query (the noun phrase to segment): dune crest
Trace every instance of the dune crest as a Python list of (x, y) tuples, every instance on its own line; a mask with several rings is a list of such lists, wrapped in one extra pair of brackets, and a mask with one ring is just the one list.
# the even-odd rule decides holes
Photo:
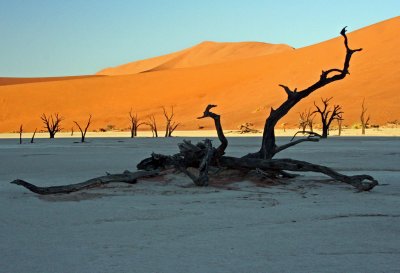
[(280, 44), (271, 44), (259, 42), (217, 42), (205, 41), (190, 48), (169, 54), (148, 59), (132, 62), (118, 66), (104, 69), (96, 73), (96, 75), (122, 75), (161, 70), (180, 68), (187, 68), (211, 64), (260, 56), (283, 52), (290, 51), (294, 49), (288, 45)]

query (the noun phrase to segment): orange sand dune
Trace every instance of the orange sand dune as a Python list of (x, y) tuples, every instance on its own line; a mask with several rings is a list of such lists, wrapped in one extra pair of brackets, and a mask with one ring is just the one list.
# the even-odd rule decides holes
[(55, 77), (51, 77), (31, 78), (26, 78), (6, 77), (0, 77), (0, 86), (2, 85), (6, 85), (21, 84), (38, 82), (57, 81), (65, 80), (80, 79), (90, 77), (100, 77), (97, 75), (83, 75), (81, 76), (73, 76)]
[[(215, 110), (222, 115), (222, 122), (225, 129), (235, 129), (243, 122), (252, 122), (261, 129), (271, 107), (278, 107), (285, 99), (285, 93), (277, 84), (285, 84), (292, 88), (304, 89), (317, 80), (322, 70), (342, 67), (345, 52), (342, 37), (338, 37), (309, 47), (277, 53), (177, 69), (172, 65), (163, 70), (129, 75), (119, 75), (103, 77), (92, 77), (72, 80), (39, 82), (16, 85), (0, 86), (0, 132), (8, 132), (17, 130), (20, 124), (24, 124), (24, 128), (31, 131), (42, 126), (40, 119), (42, 113), (58, 112), (66, 118), (62, 125), (68, 131), (73, 125), (73, 120), (80, 122), (85, 121), (90, 113), (94, 116), (91, 130), (113, 125), (121, 129), (129, 127), (128, 112), (132, 107), (143, 120), (150, 114), (155, 114), (161, 129), (165, 125), (161, 107), (175, 105), (176, 120), (182, 124), (179, 129), (196, 129), (200, 126), (207, 128), (213, 128), (213, 122), (207, 119), (197, 120), (207, 104), (212, 103), (220, 106)], [(354, 54), (350, 69), (351, 74), (343, 80), (320, 89), (294, 107), (291, 112), (279, 123), (288, 123), (288, 127), (296, 127), (298, 120), (298, 112), (313, 106), (313, 101), (319, 101), (320, 97), (334, 97), (331, 102), (343, 105), (345, 124), (350, 125), (358, 123), (363, 98), (371, 116), (371, 124), (384, 124), (395, 119), (400, 120), (400, 85), (398, 76), (400, 72), (400, 39), (398, 33), (400, 26), (400, 16), (392, 19), (349, 33), (350, 48), (362, 47), (364, 51)], [(320, 123), (316, 116), (315, 123)], [(169, 63), (164, 60), (163, 64)]]
[(293, 48), (283, 44), (270, 44), (258, 42), (226, 42), (222, 43), (206, 41), (195, 46), (184, 50), (161, 56), (144, 60), (129, 63), (115, 67), (104, 69), (95, 74), (102, 75), (117, 75), (134, 74), (142, 72), (179, 68), (185, 68), (236, 60), (288, 51), (294, 50)]

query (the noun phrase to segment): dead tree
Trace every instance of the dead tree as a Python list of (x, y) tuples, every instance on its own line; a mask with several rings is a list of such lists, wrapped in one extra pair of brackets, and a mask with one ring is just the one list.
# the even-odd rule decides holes
[(323, 107), (320, 108), (314, 101), (314, 105), (316, 109), (313, 113), (313, 114), (318, 113), (320, 114), (322, 125), (322, 138), (327, 138), (329, 133), (329, 129), (331, 124), (333, 120), (337, 120), (340, 119), (342, 114), (343, 114), (341, 105), (334, 105), (332, 110), (329, 107), (329, 103), (332, 98), (332, 97), (329, 98), (325, 99), (321, 98), (322, 104), (323, 102)]
[(283, 131), (284, 132), (286, 132), (286, 127), (287, 123), (282, 123)]
[(362, 130), (362, 135), (365, 135), (365, 129), (368, 128), (369, 124), (370, 116), (366, 117), (367, 108), (365, 108), (365, 97), (362, 102), (361, 108), (362, 106), (360, 118)]
[(310, 109), (309, 109), (306, 111), (300, 112), (299, 115), (299, 129), (301, 128), (303, 133), (306, 133), (307, 125), (310, 129), (310, 132), (313, 132), (313, 122), (314, 116)]
[(165, 107), (162, 107), (164, 116), (166, 120), (166, 124), (165, 137), (171, 137), (173, 132), (179, 125), (180, 124), (174, 121), (173, 122), (174, 114), (174, 109), (172, 105), (170, 114), (166, 111)]
[(35, 128), (35, 130), (32, 136), (30, 143), (34, 143), (35, 133), (36, 135), (37, 128)]
[(252, 123), (247, 122), (245, 123), (240, 125), (239, 129), (239, 133), (241, 134), (252, 133), (260, 133), (260, 131), (256, 129), (252, 128), (253, 126), (254, 128), (254, 124)]
[(22, 144), (22, 136), (23, 130), (23, 126), (21, 123), (19, 131), (19, 144)]
[(56, 133), (62, 130), (62, 129), (60, 126), (60, 124), (63, 119), (58, 113), (55, 113), (53, 118), (53, 115), (49, 115), (48, 117), (43, 113), (41, 117), (41, 119), (43, 122), (45, 126), (45, 127), (49, 133), (51, 139), (54, 138)]
[(142, 123), (138, 122), (141, 120), (138, 117), (137, 113), (133, 114), (131, 109), (129, 113), (130, 125), (131, 138), (133, 138), (137, 136), (137, 132), (139, 127), (140, 126), (144, 124), (142, 121)]
[(346, 51), (346, 55), (342, 69), (334, 68), (321, 72), (320, 78), (313, 84), (303, 90), (299, 91), (295, 88), (293, 90), (286, 86), (281, 84), (280, 85), (287, 95), (287, 100), (276, 109), (271, 108), (270, 116), (266, 119), (261, 146), (260, 150), (256, 153), (252, 154), (252, 157), (258, 157), (264, 159), (272, 159), (275, 154), (293, 145), (286, 145), (279, 147), (276, 144), (275, 134), (274, 129), (278, 121), (289, 112), (290, 109), (300, 101), (308, 96), (315, 91), (333, 82), (344, 79), (349, 73), (350, 60), (353, 54), (362, 50), (361, 48), (357, 49), (350, 49), (348, 45), (348, 39), (346, 33), (346, 26), (340, 33), (344, 38), (344, 43)]
[(85, 139), (87, 131), (91, 123), (91, 121), (92, 115), (89, 115), (89, 119), (88, 120), (85, 128), (83, 130), (82, 127), (75, 121), (73, 121), (77, 126), (81, 133), (81, 143), (85, 142)]
[(337, 120), (338, 126), (338, 136), (341, 136), (343, 121), (344, 120), (342, 116), (342, 114), (340, 114), (336, 120)]
[[(301, 100), (318, 89), (330, 83), (343, 79), (349, 72), (350, 59), (355, 52), (361, 51), (361, 49), (349, 49), (345, 28), (340, 32), (344, 39), (346, 54), (343, 69), (334, 68), (322, 72), (319, 80), (309, 87), (301, 91), (293, 90), (286, 86), (279, 85), (284, 89), (288, 96), (286, 101), (276, 109), (271, 109), (270, 116), (266, 119), (260, 151), (239, 158), (237, 157), (225, 156), (225, 150), (229, 144), (223, 132), (220, 115), (210, 111), (217, 105), (208, 105), (200, 119), (209, 118), (213, 119), (220, 143), (218, 147), (214, 148), (211, 141), (207, 139), (195, 145), (188, 141), (178, 144), (179, 152), (173, 155), (152, 154), (149, 158), (144, 159), (136, 166), (140, 170), (144, 170), (148, 172), (161, 172), (167, 169), (175, 169), (187, 174), (197, 186), (207, 186), (210, 182), (210, 177), (214, 168), (223, 172), (226, 169), (234, 169), (246, 173), (256, 170), (264, 177), (271, 179), (294, 178), (294, 174), (287, 172), (315, 172), (322, 173), (334, 179), (351, 185), (360, 191), (368, 191), (375, 187), (378, 183), (374, 178), (368, 175), (356, 175), (348, 176), (337, 172), (325, 166), (292, 159), (272, 159), (276, 154), (288, 148), (305, 141), (316, 141), (314, 137), (309, 137), (290, 142), (280, 146), (276, 146), (274, 127), (281, 118), (287, 114), (289, 110)], [(20, 180), (15, 180), (11, 183), (21, 185), (31, 190), (37, 190), (36, 186)], [(198, 175), (193, 173), (189, 168), (197, 168)], [(48, 194), (47, 188), (40, 189)], [(50, 192), (57, 193), (57, 189)]]
[(148, 121), (148, 122), (144, 123), (149, 126), (152, 132), (152, 136), (154, 137), (158, 137), (157, 123), (156, 122), (154, 115), (150, 115), (152, 116), (149, 116)]

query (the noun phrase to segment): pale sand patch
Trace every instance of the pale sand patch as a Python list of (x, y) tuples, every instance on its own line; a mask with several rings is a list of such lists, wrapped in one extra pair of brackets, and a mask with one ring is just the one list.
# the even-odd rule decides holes
[[(228, 272), (232, 273), (251, 272), (397, 272), (400, 267), (399, 230), (400, 185), (399, 180), (400, 152), (399, 139), (392, 137), (335, 137), (315, 143), (304, 143), (282, 153), (282, 156), (323, 164), (350, 175), (364, 173), (374, 176), (383, 185), (375, 187), (371, 192), (357, 193), (351, 186), (332, 181), (318, 174), (306, 174), (284, 184), (257, 186), (247, 181), (217, 181), (222, 187), (197, 188), (184, 174), (170, 174), (163, 178), (141, 181), (134, 185), (118, 185), (63, 196), (41, 197), (8, 182), (20, 178), (42, 186), (57, 185), (80, 182), (107, 172), (116, 173), (127, 169), (134, 170), (137, 163), (153, 151), (172, 154), (177, 152), (177, 145), (183, 138), (140, 138), (132, 140), (107, 138), (94, 138), (84, 144), (78, 144), (69, 138), (39, 139), (35, 145), (18, 145), (11, 139), (0, 139), (0, 254), (0, 271), (9, 273), (30, 272), (144, 272), (182, 273), (191, 272)], [(229, 138), (228, 155), (239, 156), (258, 149), (261, 138)], [(279, 138), (278, 142), (287, 141), (287, 138)]]
[[(190, 130), (188, 131), (175, 131), (173, 134), (174, 137), (217, 137), (217, 134), (215, 130)], [(365, 137), (380, 136), (400, 136), (400, 128), (381, 128), (377, 129), (366, 129)], [(130, 132), (110, 131), (106, 132), (88, 132), (86, 136), (88, 139), (93, 138), (108, 138), (112, 137), (117, 138), (130, 138)], [(225, 130), (224, 132), (227, 137), (261, 137), (263, 133), (250, 133), (242, 134), (236, 130)], [(285, 131), (282, 129), (275, 129), (276, 136), (286, 136), (291, 137), (299, 131), (298, 129), (286, 129)], [(70, 132), (61, 132), (56, 134), (56, 138), (76, 138), (78, 142), (81, 136), (80, 133), (75, 131), (72, 137)], [(341, 135), (342, 136), (363, 136), (361, 133), (361, 129), (343, 129)], [(0, 139), (20, 138), (18, 133), (0, 133)], [(138, 137), (152, 137), (152, 133), (149, 131), (138, 131)], [(35, 138), (49, 138), (49, 133), (36, 133)], [(22, 137), (27, 140), (31, 138), (33, 133), (31, 132), (25, 132)], [(338, 137), (338, 130), (331, 130), (329, 137)], [(159, 137), (164, 137), (165, 131), (159, 131)], [(313, 130), (317, 133), (321, 133), (321, 130)], [(298, 134), (297, 137), (302, 137), (302, 134)]]

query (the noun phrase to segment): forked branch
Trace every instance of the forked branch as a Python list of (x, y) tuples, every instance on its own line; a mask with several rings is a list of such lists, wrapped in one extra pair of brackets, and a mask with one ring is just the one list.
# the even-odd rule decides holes
[(81, 133), (81, 141), (82, 143), (85, 142), (85, 139), (87, 131), (91, 123), (91, 121), (92, 115), (89, 115), (89, 119), (88, 120), (85, 128), (84, 129), (80, 126), (78, 122), (74, 121), (74, 122), (77, 126)]
[(214, 121), (218, 137), (221, 142), (220, 146), (216, 149), (217, 151), (218, 156), (222, 156), (225, 152), (225, 150), (228, 145), (228, 141), (224, 135), (220, 120), (220, 115), (214, 113), (210, 111), (213, 108), (218, 106), (216, 105), (209, 104), (206, 108), (203, 114), (203, 116), (199, 117), (198, 118), (198, 119), (202, 119), (208, 117), (212, 118)]

